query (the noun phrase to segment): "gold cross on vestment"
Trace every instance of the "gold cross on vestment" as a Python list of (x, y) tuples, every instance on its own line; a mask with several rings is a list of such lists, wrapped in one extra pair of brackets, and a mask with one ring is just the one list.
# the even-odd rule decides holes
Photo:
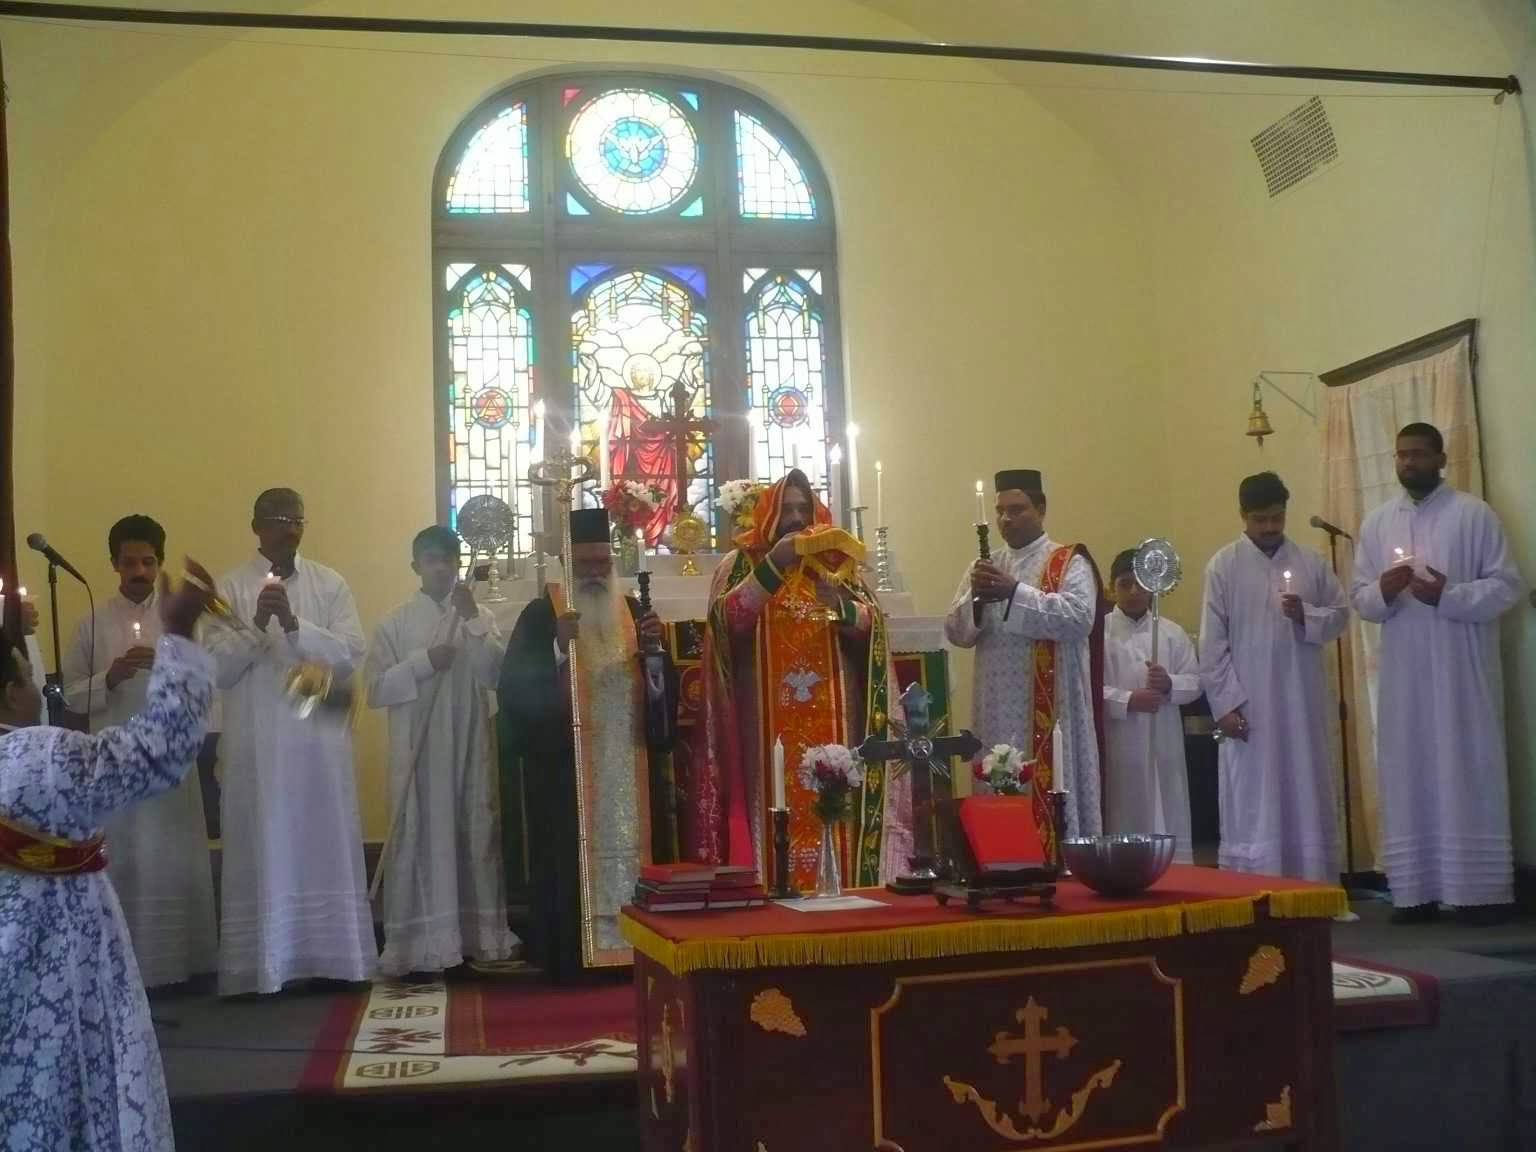
[(1013, 1036), (1006, 1032), (999, 1032), (988, 1050), (1000, 1064), (1006, 1064), (1012, 1057), (1022, 1055), (1025, 1060), (1025, 1097), (1019, 1109), (1037, 1126), (1050, 1110), (1050, 1102), (1043, 1092), (1042, 1057), (1051, 1053), (1064, 1060), (1078, 1042), (1065, 1027), (1058, 1027), (1052, 1036), (1044, 1036), (1040, 1028), (1050, 1013), (1030, 996), (1025, 1007), (1017, 1011), (1015, 1020), (1024, 1025), (1023, 1037)]

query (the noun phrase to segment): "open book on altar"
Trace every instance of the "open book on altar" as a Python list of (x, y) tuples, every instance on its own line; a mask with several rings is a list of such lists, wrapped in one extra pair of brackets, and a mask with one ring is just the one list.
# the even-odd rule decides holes
[(1031, 795), (968, 796), (958, 802), (958, 821), (979, 873), (990, 874), (1040, 868), (1048, 865)]

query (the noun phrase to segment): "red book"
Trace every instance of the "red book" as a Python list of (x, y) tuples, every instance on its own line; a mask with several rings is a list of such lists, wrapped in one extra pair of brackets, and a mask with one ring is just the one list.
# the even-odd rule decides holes
[(960, 802), (960, 822), (979, 869), (985, 872), (1009, 871), (1045, 866), (1045, 854), (1035, 816), (1032, 798), (1027, 795), (989, 795), (968, 797)]
[(674, 863), (670, 864), (647, 864), (641, 866), (639, 875), (641, 879), (661, 884), (702, 882), (707, 883), (714, 880), (719, 870), (715, 866), (693, 863)]

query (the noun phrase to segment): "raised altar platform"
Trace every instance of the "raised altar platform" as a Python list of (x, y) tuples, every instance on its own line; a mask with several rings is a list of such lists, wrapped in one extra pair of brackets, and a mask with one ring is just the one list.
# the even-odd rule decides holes
[(881, 891), (856, 892), (874, 904), (849, 911), (801, 912), (780, 905), (756, 912), (667, 916), (627, 909), (622, 928), (636, 951), (637, 1038), (644, 1055), (638, 1082), (642, 1145), (649, 1152), (817, 1148), (966, 1152), (1020, 1146), (1058, 1150), (1132, 1147), (1206, 1148), (1271, 1141), (1309, 1150), (1337, 1148), (1328, 918), (1347, 907), (1342, 889), (1269, 878), (1176, 867), (1142, 899), (1106, 902), (1070, 880), (1059, 885), (1056, 911), (994, 911), (975, 914)]

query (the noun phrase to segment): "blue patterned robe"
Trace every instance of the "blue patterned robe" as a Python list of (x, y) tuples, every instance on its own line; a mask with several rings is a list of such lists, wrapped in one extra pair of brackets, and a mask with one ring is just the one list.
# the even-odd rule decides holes
[[(66, 1150), (157, 1152), (174, 1148), (168, 1099), (148, 1005), (122, 913), (106, 872), (53, 877), (0, 868), (0, 1148), (7, 1152), (62, 1152)], [(212, 693), (212, 661), (187, 639), (162, 637), (144, 711), (124, 725), (91, 735), (55, 728), (20, 729), (0, 734), (0, 815), (35, 830), (77, 842), (92, 837), (113, 811), (176, 786), (201, 744)]]

